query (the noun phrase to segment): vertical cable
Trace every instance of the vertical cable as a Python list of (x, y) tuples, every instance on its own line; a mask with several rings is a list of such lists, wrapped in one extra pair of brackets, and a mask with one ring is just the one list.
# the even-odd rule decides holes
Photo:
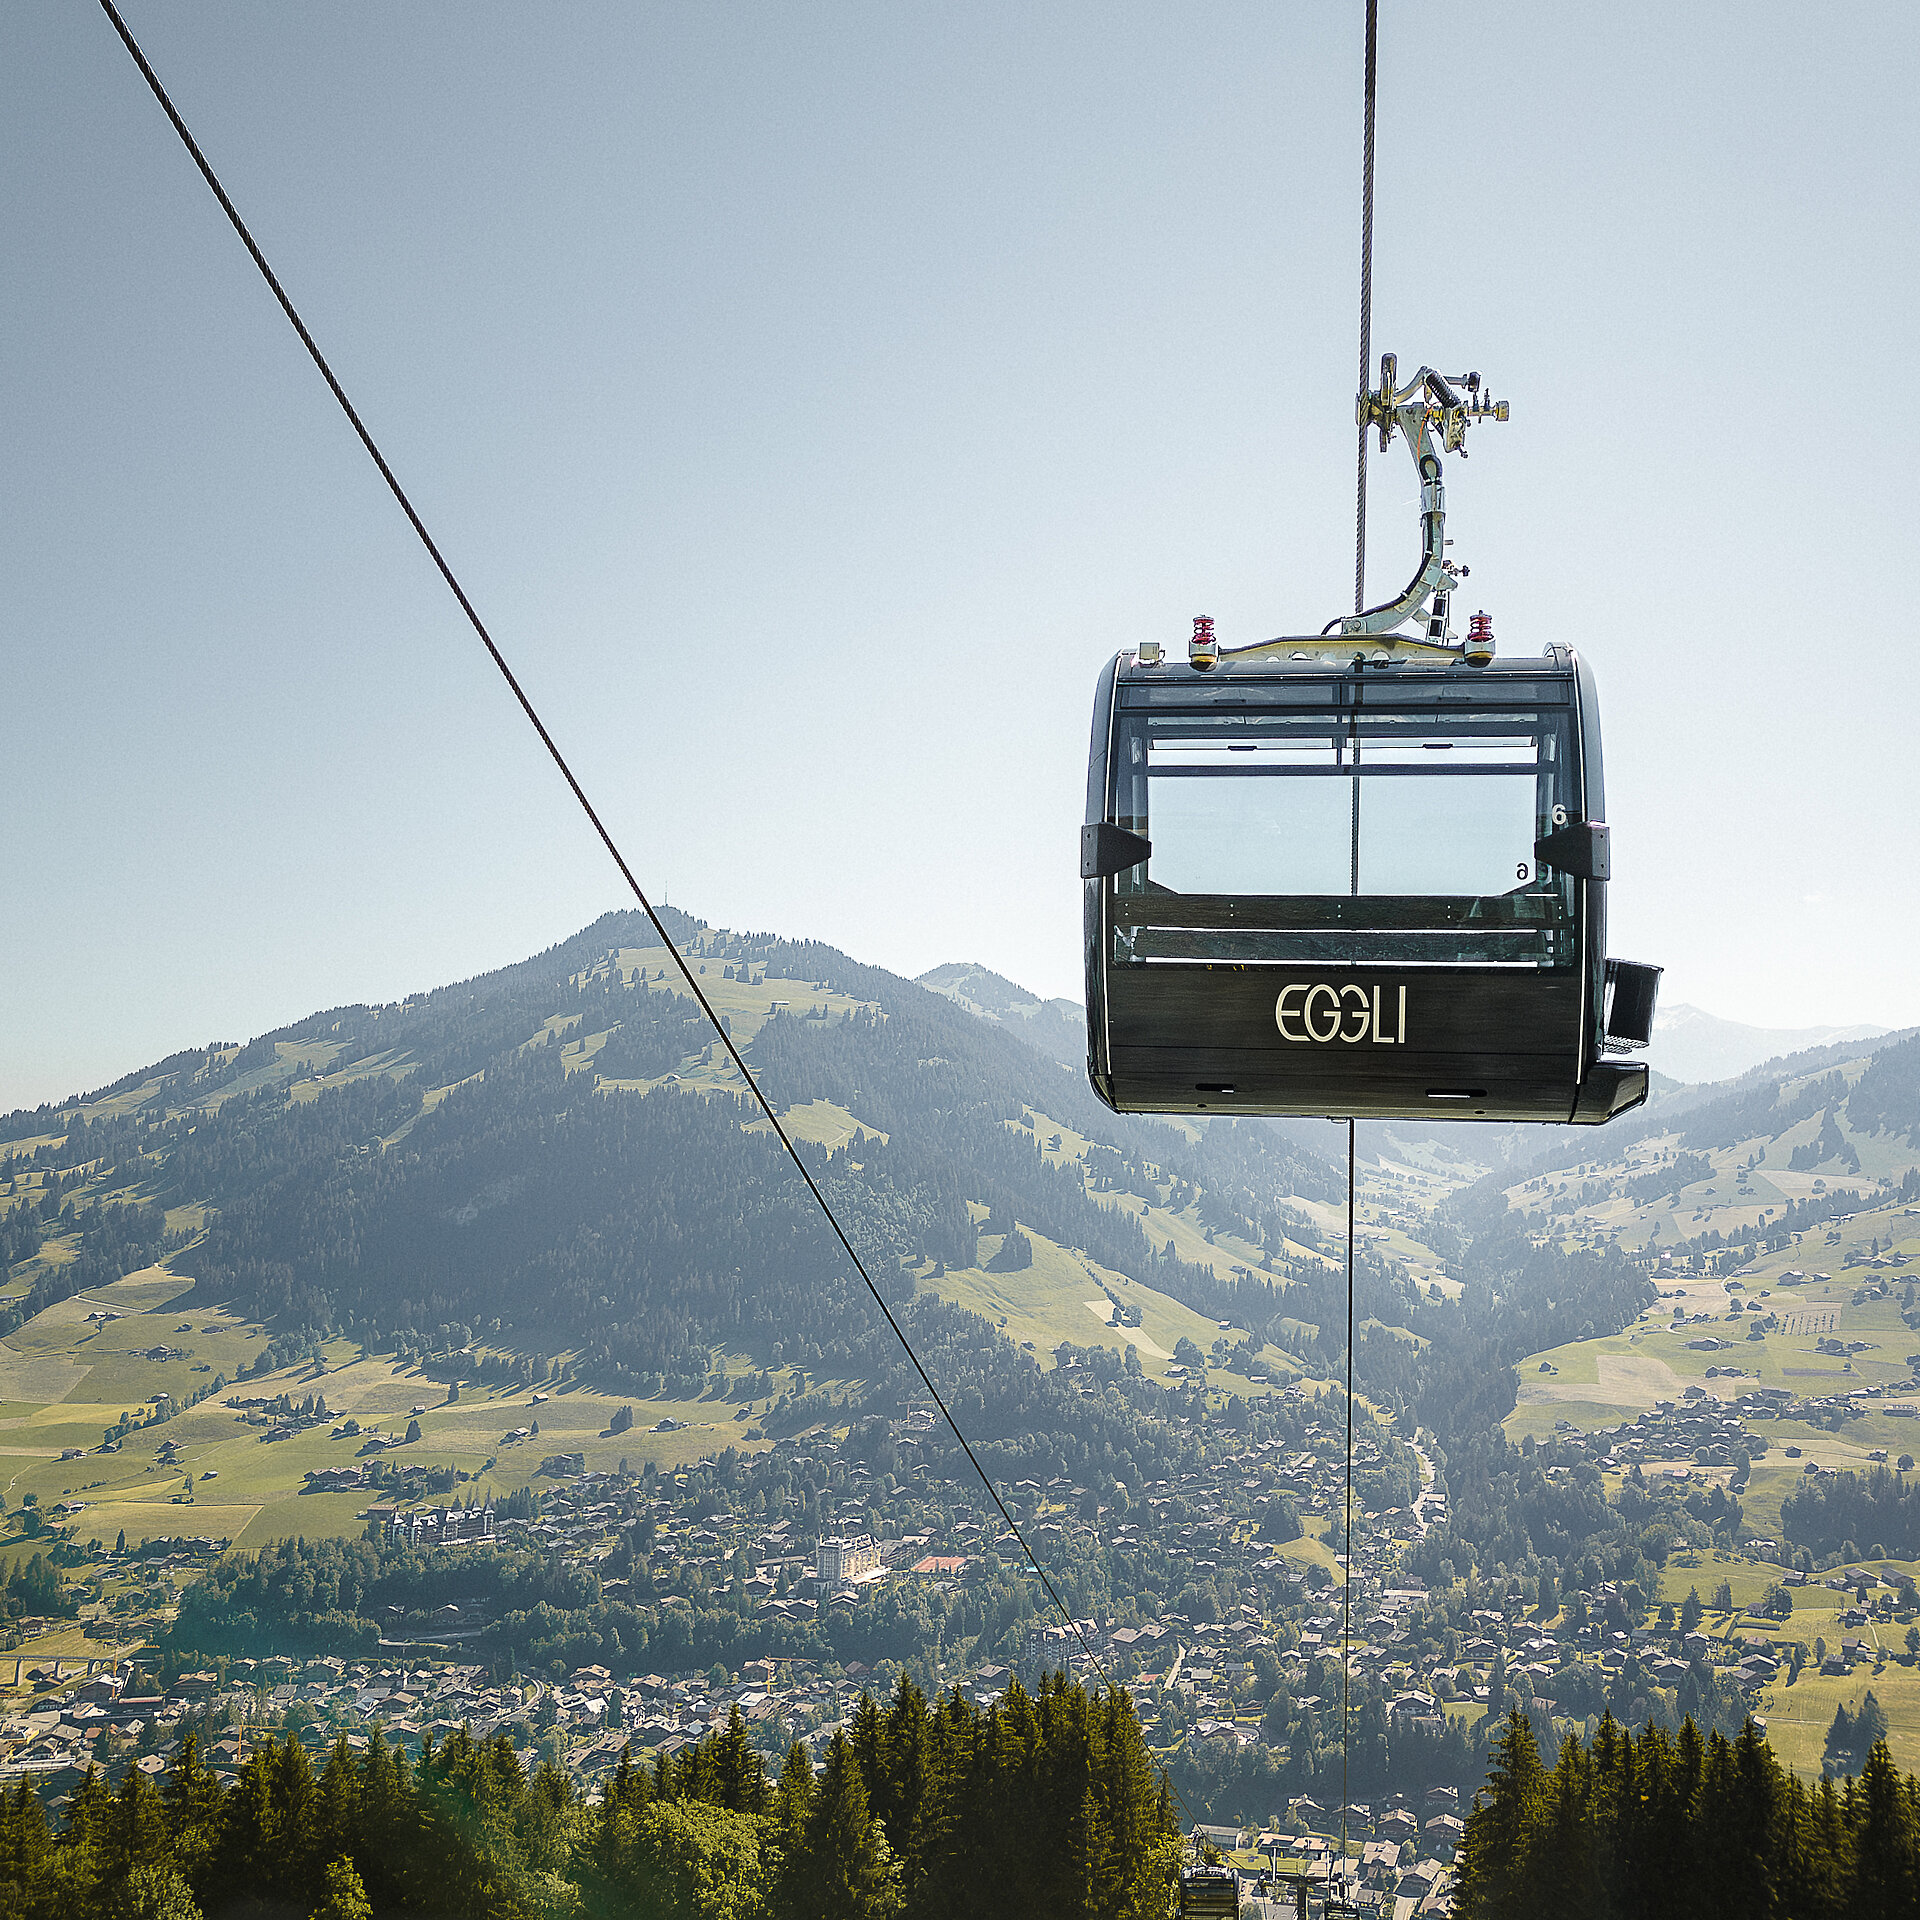
[[(1350, 1676), (1353, 1575), (1353, 1509), (1354, 1309), (1356, 1126), (1352, 1118), (1347, 1121), (1346, 1352), (1346, 1419), (1341, 1714), (1342, 1720), (1341, 1897), (1344, 1904), (1347, 1876), (1351, 1684)], [(1366, 0), (1359, 337), (1359, 394), (1369, 392), (1372, 379), (1371, 314), (1378, 17), (1378, 0)], [(1355, 613), (1365, 608), (1368, 424), (1362, 408), (1357, 431)], [(1356, 683), (1350, 871), (1350, 892), (1359, 894), (1360, 750)]]
[(1360, 662), (1354, 664), (1353, 705), (1350, 723), (1351, 760), (1350, 839), (1350, 896), (1359, 894), (1361, 815), (1362, 792), (1361, 785), (1361, 759), (1362, 745), (1358, 722), (1363, 687)]
[[(1372, 371), (1371, 327), (1378, 0), (1366, 0), (1359, 339), (1359, 393), (1371, 391)], [(1363, 416), (1358, 425), (1357, 445), (1355, 613), (1364, 611), (1368, 452), (1368, 424)]]
[(1345, 1455), (1342, 1662), (1341, 1688), (1342, 1744), (1341, 1870), (1343, 1882), (1347, 1873), (1348, 1812), (1350, 1801), (1348, 1774), (1350, 1742), (1350, 1676), (1353, 1576), (1354, 1347), (1355, 1329), (1354, 1285), (1355, 1241), (1356, 1123), (1352, 1118), (1347, 1121), (1346, 1344), (1346, 1444)]

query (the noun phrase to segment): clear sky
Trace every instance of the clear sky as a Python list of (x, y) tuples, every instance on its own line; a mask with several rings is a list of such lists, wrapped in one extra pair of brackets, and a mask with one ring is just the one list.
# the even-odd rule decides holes
[[(1079, 994), (1076, 846), (1092, 681), (1108, 654), (1213, 613), (1228, 640), (1322, 624), (1350, 595), (1360, 5), (235, 5), (126, 0), (128, 19), (643, 875), (675, 903), (724, 924), (819, 936), (902, 972), (973, 958), (1045, 993)], [(1596, 661), (1606, 713), (1615, 951), (1667, 964), (1666, 994), (1767, 1025), (1919, 1020), (1913, 455), (1920, 13), (1910, 6), (1388, 4), (1383, 7), (1375, 343), (1412, 364), (1481, 368), (1514, 406), (1448, 474), (1453, 536), (1507, 652), (1570, 639)], [(87, 0), (0, 9), (0, 1109), (94, 1085), (180, 1046), (253, 1035), (318, 1007), (395, 996), (523, 957), (623, 900), (609, 869), (107, 26)], [(1373, 583), (1399, 584), (1415, 554), (1414, 489), (1397, 447), (1373, 485)]]

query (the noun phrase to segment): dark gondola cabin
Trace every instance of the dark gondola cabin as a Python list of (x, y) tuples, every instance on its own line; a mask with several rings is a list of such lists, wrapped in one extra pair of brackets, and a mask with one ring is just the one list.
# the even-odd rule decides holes
[(1090, 1082), (1118, 1110), (1603, 1123), (1646, 1098), (1647, 1068), (1607, 1056), (1646, 1042), (1658, 970), (1607, 962), (1607, 846), (1597, 698), (1590, 670), (1569, 647), (1536, 658), (1355, 661), (1324, 652), (1185, 665), (1124, 653), (1106, 667), (1096, 694), (1083, 857)]
[(1179, 1920), (1235, 1920), (1239, 1912), (1239, 1878), (1231, 1867), (1202, 1865), (1185, 1869), (1180, 1876)]

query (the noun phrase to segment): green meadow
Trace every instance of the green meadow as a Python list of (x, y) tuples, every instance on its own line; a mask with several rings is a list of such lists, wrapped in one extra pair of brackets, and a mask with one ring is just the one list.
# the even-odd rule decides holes
[[(34, 1495), (43, 1510), (68, 1507), (62, 1519), (82, 1542), (195, 1534), (255, 1545), (283, 1536), (356, 1533), (377, 1490), (305, 1494), (305, 1475), (316, 1469), (354, 1465), (377, 1435), (403, 1442), (374, 1456), (396, 1467), (449, 1468), (459, 1477), (441, 1498), (497, 1497), (539, 1479), (542, 1460), (556, 1454), (583, 1453), (588, 1469), (680, 1465), (731, 1444), (751, 1450), (767, 1442), (746, 1436), (764, 1402), (632, 1400), (561, 1380), (534, 1388), (464, 1386), (454, 1402), (446, 1385), (344, 1340), (328, 1344), (323, 1365), (304, 1363), (242, 1380), (235, 1376), (265, 1345), (264, 1333), (217, 1308), (190, 1305), (191, 1282), (151, 1270), (46, 1310), (0, 1344), (0, 1486), (10, 1512)], [(331, 1419), (275, 1441), (233, 1401), (322, 1395)], [(102, 1451), (103, 1435), (126, 1415), (151, 1414), (157, 1394), (170, 1394), (184, 1410), (127, 1434), (116, 1452)], [(196, 1406), (183, 1403), (220, 1373), (230, 1384)], [(615, 1435), (610, 1424), (622, 1405), (632, 1405), (634, 1426)], [(182, 1349), (181, 1359), (140, 1357), (160, 1346)], [(422, 1436), (411, 1443), (401, 1438), (417, 1416)], [(650, 1431), (663, 1419), (680, 1423), (677, 1432)], [(34, 1545), (14, 1539), (6, 1551), (16, 1556)]]
[[(1690, 1385), (1726, 1401), (1760, 1385), (1815, 1399), (1905, 1381), (1920, 1337), (1901, 1317), (1910, 1268), (1848, 1266), (1848, 1256), (1920, 1255), (1920, 1217), (1896, 1202), (1868, 1209), (1752, 1261), (1736, 1275), (1661, 1274), (1661, 1298), (1627, 1331), (1543, 1351), (1519, 1365), (1519, 1403), (1505, 1425), (1510, 1438), (1546, 1437), (1562, 1420), (1585, 1432), (1623, 1424), (1660, 1402), (1680, 1403)], [(1725, 1581), (1736, 1611), (1709, 1614), (1703, 1626), (1712, 1635), (1837, 1648), (1843, 1636), (1863, 1636), (1877, 1652), (1846, 1676), (1819, 1674), (1811, 1661), (1790, 1685), (1785, 1671), (1757, 1703), (1780, 1758), (1804, 1773), (1818, 1773), (1828, 1728), (1839, 1705), (1855, 1710), (1870, 1687), (1888, 1714), (1893, 1755), (1903, 1768), (1920, 1769), (1920, 1669), (1905, 1650), (1905, 1620), (1841, 1626), (1850, 1598), (1818, 1583), (1794, 1590), (1791, 1618), (1779, 1622), (1747, 1612), (1781, 1576), (1773, 1564), (1706, 1551), (1677, 1555), (1665, 1568), (1657, 1598), (1679, 1602), (1694, 1588), (1707, 1604)], [(1871, 1399), (1837, 1430), (1792, 1418), (1748, 1422), (1748, 1431), (1767, 1444), (1740, 1496), (1745, 1533), (1780, 1540), (1782, 1504), (1810, 1467), (1866, 1472), (1878, 1451), (1892, 1463), (1920, 1451), (1920, 1418), (1899, 1417)], [(1732, 1172), (1663, 1205), (1665, 1216), (1718, 1207), (1709, 1217), (1723, 1219), (1735, 1197), (1747, 1210), (1808, 1190), (1815, 1176), (1780, 1173), (1778, 1189), (1756, 1168), (1750, 1192), (1736, 1189)], [(1758, 1303), (1777, 1324), (1758, 1339), (1748, 1337), (1756, 1315), (1731, 1312), (1734, 1301)], [(1920, 1561), (1864, 1561), (1888, 1580), (1920, 1576)], [(1699, 1478), (1729, 1479), (1732, 1471), (1675, 1459)], [(1888, 1404), (1920, 1404), (1920, 1393), (1893, 1392)], [(1712, 1351), (1688, 1344), (1709, 1336), (1731, 1342)], [(1674, 1326), (1674, 1308), (1710, 1319)], [(1823, 1339), (1857, 1351), (1821, 1351)]]

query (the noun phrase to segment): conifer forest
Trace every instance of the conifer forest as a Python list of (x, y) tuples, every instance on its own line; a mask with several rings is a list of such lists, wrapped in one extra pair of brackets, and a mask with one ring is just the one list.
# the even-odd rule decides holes
[(1883, 1740), (1873, 1746), (1857, 1776), (1808, 1783), (1781, 1767), (1766, 1739), (1750, 1722), (1734, 1739), (1684, 1722), (1676, 1736), (1653, 1724), (1637, 1735), (1605, 1716), (1589, 1746), (1570, 1736), (1546, 1769), (1526, 1716), (1513, 1715), (1495, 1749), (1486, 1789), (1465, 1827), (1457, 1889), (1459, 1920), (1793, 1920), (1907, 1920), (1920, 1911), (1920, 1779), (1898, 1771)]
[(635, 1916), (637, 1920), (936, 1920), (981, 1915), (1158, 1920), (1167, 1910), (1179, 1840), (1177, 1816), (1123, 1690), (1090, 1692), (1055, 1676), (1030, 1695), (1016, 1684), (985, 1712), (954, 1693), (932, 1703), (904, 1679), (884, 1706), (867, 1694), (816, 1767), (797, 1743), (773, 1778), (739, 1720), (651, 1766), (625, 1758), (591, 1801), (550, 1765), (529, 1775), (510, 1741), (457, 1733), (413, 1759), (376, 1737), (357, 1755), (342, 1740), (317, 1768), (299, 1740), (262, 1739), (226, 1786), (187, 1737), (158, 1779), (134, 1767), (113, 1791), (90, 1772), (54, 1832), (31, 1783), (20, 1783), (0, 1803), (0, 1911), (19, 1920), (191, 1920), (198, 1913), (364, 1920), (371, 1914), (443, 1916), (445, 1920), (565, 1920), (569, 1916)]

